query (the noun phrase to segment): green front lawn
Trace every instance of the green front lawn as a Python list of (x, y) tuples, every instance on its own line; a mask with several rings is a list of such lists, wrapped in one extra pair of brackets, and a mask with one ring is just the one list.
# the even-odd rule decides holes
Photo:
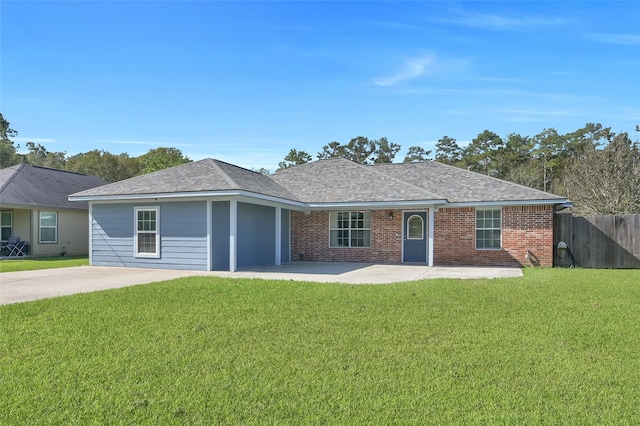
[(386, 285), (353, 285), (213, 278), (191, 278), (0, 307), (0, 424), (404, 424), (640, 424), (640, 271), (526, 269), (524, 278), (492, 280), (438, 280)]
[(58, 268), (80, 266), (85, 266), (89, 264), (88, 257), (84, 256), (67, 257), (26, 258), (7, 258), (0, 260), (0, 272), (10, 272)]

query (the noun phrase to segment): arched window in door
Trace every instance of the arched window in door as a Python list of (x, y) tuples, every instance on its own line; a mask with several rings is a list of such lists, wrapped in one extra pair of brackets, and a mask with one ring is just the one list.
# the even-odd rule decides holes
[(424, 232), (423, 220), (421, 216), (417, 215), (413, 215), (408, 218), (407, 224), (407, 239), (424, 239), (423, 231)]

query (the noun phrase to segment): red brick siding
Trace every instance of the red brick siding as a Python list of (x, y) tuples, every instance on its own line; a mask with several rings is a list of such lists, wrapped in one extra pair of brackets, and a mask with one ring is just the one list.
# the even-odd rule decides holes
[[(442, 208), (435, 213), (434, 236), (434, 265), (475, 265), (482, 266), (531, 265), (525, 257), (530, 250), (530, 257), (541, 266), (551, 266), (553, 259), (553, 206), (511, 206), (502, 208), (502, 250), (475, 250), (475, 208)], [(402, 210), (393, 210), (394, 218), (389, 220), (389, 210), (371, 211), (371, 248), (329, 248), (329, 215), (328, 211), (307, 213), (291, 212), (291, 259), (296, 260), (343, 262), (402, 263)]]
[(329, 248), (329, 212), (325, 211), (307, 214), (299, 212), (291, 212), (291, 260), (299, 260), (341, 262), (402, 263), (402, 213), (394, 210), (394, 219), (389, 219), (390, 210), (373, 210), (371, 214), (371, 248)]
[[(543, 206), (507, 206), (502, 208), (502, 250), (475, 250), (475, 208), (444, 208), (435, 213), (434, 264), (439, 265), (458, 265), (503, 266), (512, 265), (521, 266), (530, 265), (534, 263), (543, 266), (552, 266), (553, 258), (553, 205)], [(531, 261), (526, 259), (528, 250)]]

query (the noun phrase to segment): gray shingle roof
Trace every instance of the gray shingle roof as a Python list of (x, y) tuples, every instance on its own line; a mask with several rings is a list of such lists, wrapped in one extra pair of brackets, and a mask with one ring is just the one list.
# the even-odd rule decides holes
[(566, 202), (565, 198), (476, 173), (435, 162), (387, 164), (365, 166), (340, 158), (320, 160), (283, 170), (271, 175), (264, 175), (217, 160), (207, 159), (191, 163), (73, 194), (76, 197), (98, 197), (102, 196), (170, 194), (240, 190), (308, 204), (375, 202), (407, 202), (414, 201), (462, 203), (491, 202), (537, 201)]
[(342, 158), (320, 160), (283, 170), (272, 175), (272, 179), (288, 189), (301, 201), (307, 203), (327, 203), (405, 201), (430, 200), (442, 200), (443, 197), (412, 183), (407, 183), (392, 176), (382, 173), (378, 169), (361, 165)]
[(67, 197), (73, 193), (103, 185), (108, 182), (95, 176), (28, 165), (20, 164), (0, 170), (0, 202), (3, 206), (10, 205), (72, 209), (88, 209), (88, 203), (70, 202)]
[(446, 198), (451, 203), (517, 201), (544, 200), (556, 200), (563, 203), (566, 199), (557, 195), (537, 190), (456, 167), (433, 161), (417, 163), (383, 164), (368, 166), (377, 170), (386, 175), (391, 176), (409, 184), (418, 185), (424, 188), (438, 193), (442, 198)]
[(97, 196), (135, 195), (224, 191), (244, 191), (292, 200), (296, 199), (289, 191), (279, 185), (267, 176), (233, 165), (218, 160), (204, 159), (148, 174), (135, 177), (78, 193), (72, 195), (80, 197)]

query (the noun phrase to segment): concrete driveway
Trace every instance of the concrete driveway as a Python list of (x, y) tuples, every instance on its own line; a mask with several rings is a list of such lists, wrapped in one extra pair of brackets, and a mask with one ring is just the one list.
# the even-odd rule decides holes
[(288, 264), (247, 269), (233, 273), (220, 271), (210, 272), (126, 268), (88, 266), (5, 273), (0, 273), (0, 304), (8, 304), (79, 293), (118, 288), (128, 286), (155, 282), (190, 276), (215, 276), (237, 278), (253, 278), (318, 282), (330, 282), (354, 284), (379, 284), (437, 278), (498, 278), (523, 276), (520, 268), (482, 267), (429, 267), (422, 265), (385, 265), (349, 263), (293, 262)]

